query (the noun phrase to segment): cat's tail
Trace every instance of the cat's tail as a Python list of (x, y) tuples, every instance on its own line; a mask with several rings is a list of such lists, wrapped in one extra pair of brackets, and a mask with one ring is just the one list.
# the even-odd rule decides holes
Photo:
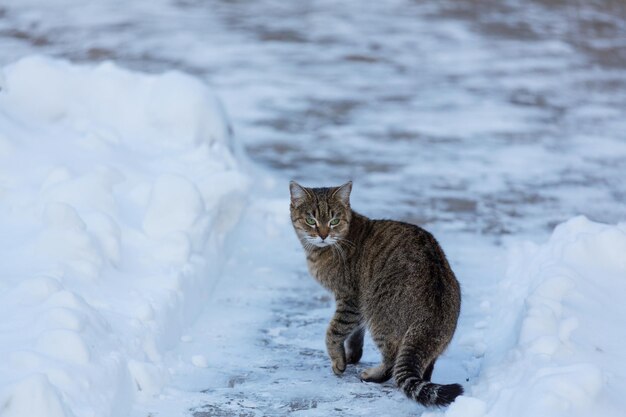
[(442, 385), (429, 382), (430, 376), (425, 375), (429, 363), (425, 363), (422, 358), (431, 358), (436, 352), (438, 347), (432, 345), (432, 340), (425, 339), (415, 328), (411, 328), (404, 337), (400, 347), (394, 368), (394, 375), (396, 382), (402, 391), (410, 398), (425, 406), (446, 406), (453, 402), (459, 395), (463, 394), (463, 387), (459, 384)]

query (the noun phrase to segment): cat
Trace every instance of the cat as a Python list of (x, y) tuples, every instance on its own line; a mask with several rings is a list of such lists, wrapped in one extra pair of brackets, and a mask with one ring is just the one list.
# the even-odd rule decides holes
[(336, 310), (326, 332), (326, 345), (333, 372), (340, 376), (345, 370), (347, 364), (357, 364), (361, 358), (366, 326), (382, 355), (382, 363), (359, 374), (362, 381), (382, 383), (394, 377), (397, 384), (408, 397), (425, 406), (446, 406), (464, 392), (460, 384), (439, 385), (430, 382), (436, 359), (450, 343), (457, 324), (461, 303), (460, 286), (440, 246), (430, 233), (416, 225), (390, 220), (372, 220), (351, 210), (350, 201), (352, 181), (338, 187), (322, 188), (306, 188), (293, 181), (290, 185), (291, 202), (290, 209), (293, 227), (305, 250), (309, 272), (323, 286), (333, 293), (336, 303)]

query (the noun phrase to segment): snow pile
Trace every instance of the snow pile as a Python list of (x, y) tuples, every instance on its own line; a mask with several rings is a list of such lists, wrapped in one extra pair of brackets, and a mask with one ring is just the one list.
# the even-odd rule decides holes
[(4, 68), (0, 98), (0, 242), (0, 356), (0, 413), (3, 417), (44, 416), (50, 417), (125, 416), (137, 395), (156, 395), (170, 377), (161, 360), (163, 352), (177, 344), (185, 327), (193, 321), (208, 298), (220, 268), (222, 240), (237, 221), (249, 183), (239, 165), (223, 111), (210, 90), (198, 80), (177, 72), (155, 75), (129, 72), (108, 62), (92, 68), (39, 57), (29, 57)]
[(584, 217), (577, 217), (557, 227), (549, 241), (541, 247), (528, 242), (512, 251), (507, 274), (496, 297), (500, 304), (494, 307), (493, 324), (487, 336), (489, 340), (483, 368), (476, 385), (469, 392), (474, 398), (463, 397), (444, 414), (449, 417), (510, 416), (543, 416), (547, 417), (574, 416), (623, 416), (621, 406), (626, 378), (626, 350), (622, 347), (626, 336), (626, 308), (622, 299), (626, 291), (626, 224), (611, 226), (592, 222)]

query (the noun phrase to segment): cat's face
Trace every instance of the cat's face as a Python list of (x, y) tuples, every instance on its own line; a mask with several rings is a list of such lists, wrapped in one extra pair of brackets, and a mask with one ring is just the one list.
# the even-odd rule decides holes
[(322, 188), (305, 188), (293, 181), (290, 183), (291, 203), (290, 207), (292, 222), (298, 236), (305, 246), (311, 245), (322, 248), (339, 243), (347, 234), (351, 216), (349, 199), (352, 183), (350, 182), (338, 187)]

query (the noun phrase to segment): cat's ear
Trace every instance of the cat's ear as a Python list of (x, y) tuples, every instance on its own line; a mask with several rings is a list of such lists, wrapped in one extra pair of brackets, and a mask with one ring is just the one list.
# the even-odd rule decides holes
[(310, 192), (304, 187), (303, 187), (294, 181), (291, 181), (290, 184), (291, 203), (294, 207), (298, 207), (300, 205), (305, 201), (311, 197)]
[(350, 202), (349, 199), (352, 187), (352, 181), (348, 181), (348, 182), (338, 187), (333, 191), (332, 196), (332, 197), (337, 198), (346, 206), (350, 206)]

